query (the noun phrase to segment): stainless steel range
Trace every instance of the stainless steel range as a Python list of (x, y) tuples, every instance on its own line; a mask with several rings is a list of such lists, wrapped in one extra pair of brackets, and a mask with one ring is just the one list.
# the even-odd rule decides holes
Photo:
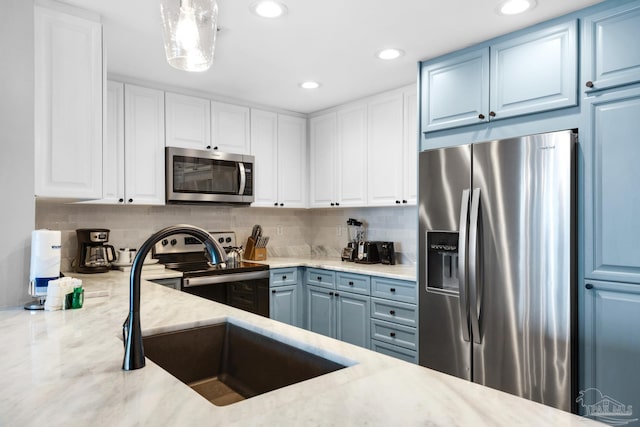
[[(156, 244), (152, 256), (159, 259), (166, 267), (183, 273), (182, 291), (264, 316), (269, 318), (269, 266), (245, 261), (232, 261), (222, 266), (212, 267), (208, 265), (204, 250), (204, 246), (197, 238), (184, 234), (176, 234)], [(210, 234), (222, 245), (228, 254), (237, 249), (235, 232), (211, 232)]]

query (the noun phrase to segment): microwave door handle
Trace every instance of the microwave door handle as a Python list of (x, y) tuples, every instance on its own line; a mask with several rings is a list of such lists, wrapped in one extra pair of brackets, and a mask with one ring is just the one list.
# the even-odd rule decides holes
[(246, 184), (246, 175), (244, 163), (240, 162), (238, 163), (240, 178), (240, 182), (238, 195), (243, 195), (244, 193), (245, 188)]

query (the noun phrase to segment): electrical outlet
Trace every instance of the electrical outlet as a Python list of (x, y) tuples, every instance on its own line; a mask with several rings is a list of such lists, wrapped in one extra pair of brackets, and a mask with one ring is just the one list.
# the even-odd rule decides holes
[(281, 225), (277, 225), (276, 228), (276, 235), (281, 235), (283, 234), (283, 230)]

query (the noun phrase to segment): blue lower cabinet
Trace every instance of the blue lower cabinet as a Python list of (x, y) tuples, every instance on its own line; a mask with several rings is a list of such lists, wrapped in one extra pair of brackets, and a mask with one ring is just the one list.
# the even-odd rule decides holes
[[(584, 374), (581, 381), (578, 405), (581, 413), (609, 424), (615, 421), (627, 421), (640, 418), (640, 339), (640, 285), (587, 280), (583, 287), (584, 303), (584, 328), (582, 332), (581, 364), (584, 368)], [(599, 406), (611, 412), (619, 409), (621, 413), (602, 418), (592, 415)], [(640, 425), (639, 421), (627, 425)]]
[(307, 304), (306, 317), (306, 327), (311, 331), (330, 337), (335, 337), (335, 311), (333, 297), (334, 291), (322, 287), (312, 286), (306, 286), (306, 300)]
[(415, 364), (418, 364), (417, 352), (409, 349), (391, 344), (386, 343), (378, 340), (372, 339), (371, 342), (371, 350)]
[(370, 333), (370, 323), (369, 319), (370, 307), (370, 297), (344, 292), (337, 292), (334, 294), (336, 306), (336, 338), (343, 341), (369, 349)]
[(270, 270), (270, 298), (269, 303), (270, 311), (270, 318), (276, 320), (298, 327), (303, 327), (302, 304), (302, 285), (298, 268), (283, 268)]

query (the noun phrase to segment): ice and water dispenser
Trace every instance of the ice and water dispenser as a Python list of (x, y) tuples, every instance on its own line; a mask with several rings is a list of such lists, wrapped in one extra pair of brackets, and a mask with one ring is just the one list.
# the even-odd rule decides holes
[(427, 232), (427, 287), (432, 288), (458, 292), (459, 288), (458, 283), (458, 232), (437, 232)]

